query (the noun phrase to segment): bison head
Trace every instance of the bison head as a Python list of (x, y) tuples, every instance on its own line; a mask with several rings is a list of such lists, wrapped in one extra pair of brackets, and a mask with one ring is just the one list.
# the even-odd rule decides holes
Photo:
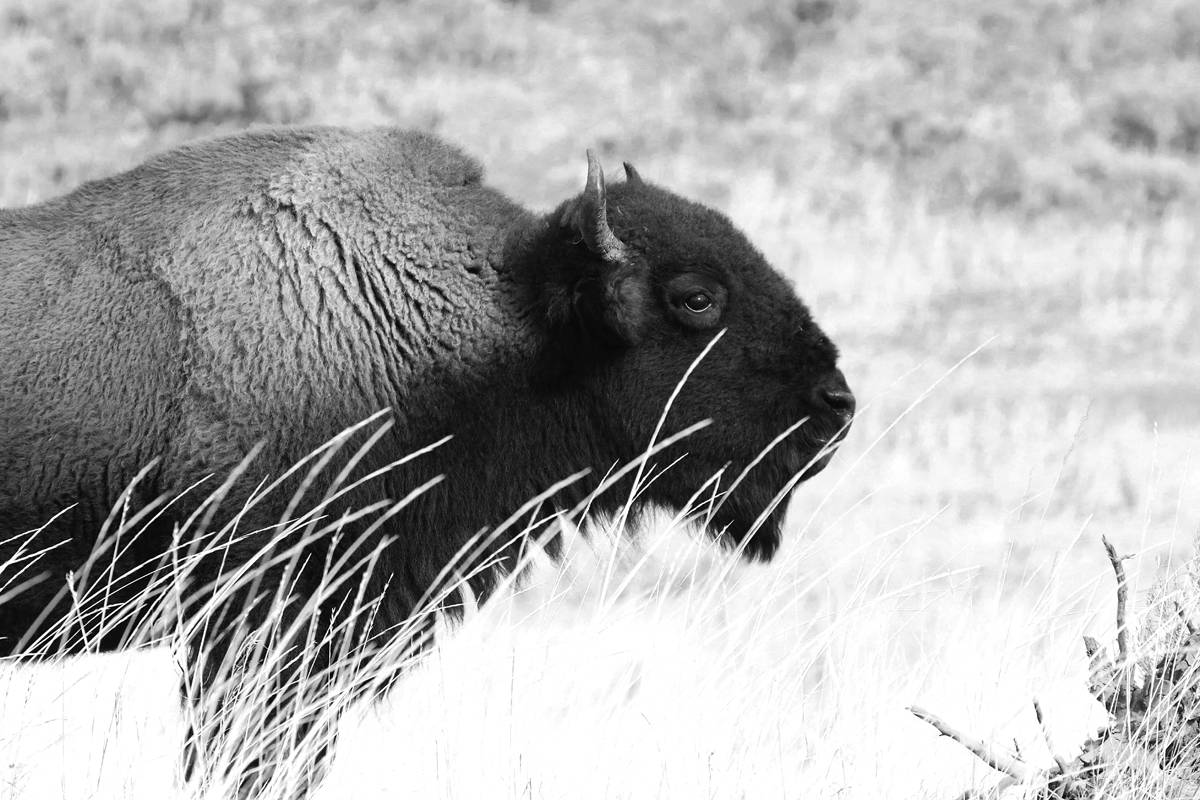
[(576, 383), (586, 394), (625, 457), (635, 457), (649, 445), (669, 397), (693, 361), (712, 345), (672, 404), (663, 435), (706, 419), (712, 423), (659, 456), (657, 471), (642, 497), (677, 509), (697, 500), (711, 531), (725, 542), (739, 545), (751, 556), (768, 559), (778, 547), (784, 495), (793, 486), (824, 468), (850, 423), (856, 402), (836, 364), (838, 352), (791, 287), (724, 215), (646, 182), (626, 163), (627, 180), (607, 188), (599, 163), (590, 152), (586, 190), (555, 212), (561, 244), (551, 278), (544, 286), (546, 310)]

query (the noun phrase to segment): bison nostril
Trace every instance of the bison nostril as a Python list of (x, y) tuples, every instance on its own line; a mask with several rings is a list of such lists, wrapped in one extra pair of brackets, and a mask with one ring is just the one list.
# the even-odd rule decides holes
[(855, 397), (849, 389), (839, 386), (826, 386), (820, 388), (817, 393), (818, 400), (829, 409), (840, 416), (848, 418), (852, 416), (856, 408)]

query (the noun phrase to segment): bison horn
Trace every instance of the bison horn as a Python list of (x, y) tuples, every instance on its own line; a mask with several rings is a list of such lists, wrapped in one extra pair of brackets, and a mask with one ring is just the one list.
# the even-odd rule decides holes
[(593, 151), (589, 149), (587, 153), (588, 165), (588, 175), (578, 220), (581, 235), (588, 248), (608, 262), (614, 263), (623, 261), (627, 254), (626, 246), (615, 235), (608, 224), (606, 205), (606, 192), (603, 171)]
[(636, 185), (642, 185), (645, 183), (641, 176), (630, 162), (623, 162), (627, 182)]

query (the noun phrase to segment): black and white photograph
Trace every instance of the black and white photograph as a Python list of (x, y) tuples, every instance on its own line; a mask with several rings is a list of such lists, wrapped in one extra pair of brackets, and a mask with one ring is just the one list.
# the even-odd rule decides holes
[(0, 800), (1181, 800), (1200, 797), (1200, 6), (1198, 0), (660, 0), (0, 0)]

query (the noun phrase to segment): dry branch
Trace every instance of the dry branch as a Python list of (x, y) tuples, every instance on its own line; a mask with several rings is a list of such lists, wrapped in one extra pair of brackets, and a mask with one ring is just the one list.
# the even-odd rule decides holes
[(1124, 664), (1128, 658), (1127, 607), (1127, 580), (1122, 561), (1130, 556), (1121, 557), (1117, 555), (1115, 548), (1109, 541), (1106, 536), (1102, 535), (1101, 540), (1115, 574), (1117, 583), (1116, 591), (1117, 607), (1116, 611), (1118, 656), (1120, 662)]
[[(924, 708), (910, 707), (910, 711), (1006, 777), (987, 793), (965, 792), (960, 798), (1001, 798), (1009, 788), (1020, 787), (1022, 797), (1040, 800), (1098, 800), (1102, 797), (1200, 798), (1200, 634), (1178, 602), (1166, 636), (1144, 636), (1135, 653), (1129, 643), (1128, 584), (1123, 562), (1131, 556), (1121, 556), (1105, 536), (1101, 539), (1116, 580), (1116, 656), (1097, 639), (1085, 635), (1084, 646), (1089, 662), (1088, 692), (1109, 711), (1109, 725), (1097, 735), (1082, 742), (1078, 756), (1065, 760), (1051, 743), (1040, 702), (1033, 700), (1034, 712), (1056, 766), (1050, 769), (1037, 768), (1018, 756), (1009, 756), (987, 743), (957, 730)], [(1200, 577), (1186, 590), (1200, 595)], [(1142, 627), (1156, 628), (1152, 618)]]
[(956, 729), (931, 712), (918, 706), (909, 706), (908, 711), (933, 727), (942, 735), (954, 740), (992, 768), (1009, 776), (1022, 783), (1031, 782), (1041, 777), (1041, 771), (1031, 767), (1018, 757), (1003, 753), (1000, 749), (983, 740), (971, 736)]

